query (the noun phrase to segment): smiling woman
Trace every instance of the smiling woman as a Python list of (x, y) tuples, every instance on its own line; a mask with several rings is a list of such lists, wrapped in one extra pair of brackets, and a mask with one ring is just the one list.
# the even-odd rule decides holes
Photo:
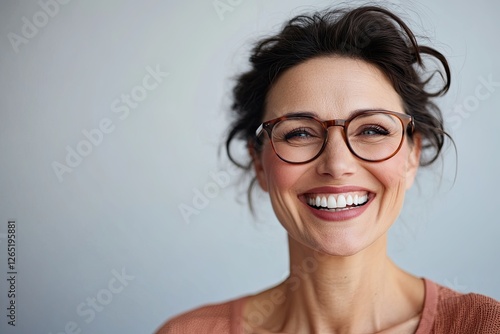
[[(253, 50), (250, 70), (239, 77), (235, 88), (233, 109), (236, 117), (227, 140), (227, 148), (234, 139), (244, 140), (248, 145), (250, 163), (242, 168), (255, 173), (255, 183), (268, 193), (276, 216), (288, 234), (291, 275), (280, 284), (265, 291), (221, 304), (205, 306), (178, 316), (165, 324), (157, 333), (500, 333), (500, 303), (488, 297), (476, 294), (461, 294), (426, 279), (414, 276), (397, 267), (387, 256), (387, 232), (401, 212), (406, 191), (412, 186), (419, 166), (429, 165), (437, 159), (446, 137), (440, 111), (430, 99), (447, 93), (450, 83), (449, 67), (443, 55), (434, 49), (419, 45), (410, 29), (394, 14), (382, 8), (369, 6), (352, 9), (332, 10), (291, 19), (279, 34), (260, 42)], [(435, 58), (442, 66), (436, 70), (443, 79), (442, 89), (429, 93), (430, 74), (426, 77), (423, 56)]]

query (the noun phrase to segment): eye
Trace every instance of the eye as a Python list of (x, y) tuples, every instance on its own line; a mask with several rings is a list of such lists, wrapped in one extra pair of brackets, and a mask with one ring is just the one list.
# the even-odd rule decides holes
[(290, 145), (301, 145), (299, 146), (314, 144), (323, 140), (323, 129), (320, 123), (313, 119), (303, 118), (291, 118), (283, 121), (277, 124), (273, 131), (273, 142), (279, 142), (286, 143)]
[(390, 134), (390, 132), (382, 126), (373, 124), (375, 125), (367, 125), (360, 129), (359, 134), (359, 135), (364, 136), (386, 136)]
[(285, 134), (284, 139), (288, 141), (292, 140), (296, 140), (305, 139), (311, 137), (317, 137), (312, 132), (305, 128), (299, 128), (291, 131)]

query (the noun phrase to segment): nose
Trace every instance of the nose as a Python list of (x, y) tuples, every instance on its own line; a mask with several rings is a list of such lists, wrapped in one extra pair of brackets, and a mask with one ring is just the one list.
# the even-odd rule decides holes
[(338, 178), (355, 173), (358, 163), (358, 159), (352, 154), (347, 145), (343, 127), (341, 126), (330, 126), (328, 129), (328, 136), (326, 145), (323, 152), (317, 159), (317, 170), (320, 175), (328, 175), (334, 178)]

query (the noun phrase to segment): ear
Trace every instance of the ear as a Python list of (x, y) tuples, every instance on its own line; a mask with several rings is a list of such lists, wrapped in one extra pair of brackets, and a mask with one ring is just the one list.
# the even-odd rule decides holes
[(261, 152), (258, 152), (252, 142), (248, 142), (247, 147), (250, 155), (252, 159), (252, 163), (256, 176), (256, 178), (262, 190), (266, 191), (267, 193), (268, 189), (268, 186), (267, 181), (265, 176), (265, 172), (263, 168), (262, 160), (262, 156)]
[(413, 137), (413, 143), (410, 144), (410, 150), (408, 158), (408, 161), (406, 169), (406, 189), (409, 189), (413, 185), (420, 163), (420, 159), (422, 146), (422, 142), (420, 134), (415, 133)]

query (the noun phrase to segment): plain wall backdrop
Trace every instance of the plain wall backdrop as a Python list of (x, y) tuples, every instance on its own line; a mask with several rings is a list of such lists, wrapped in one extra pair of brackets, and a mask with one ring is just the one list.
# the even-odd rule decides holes
[[(0, 310), (0, 333), (151, 333), (170, 316), (202, 304), (223, 301), (267, 288), (288, 276), (286, 234), (273, 215), (265, 193), (255, 192), (257, 217), (250, 216), (239, 174), (218, 151), (227, 129), (232, 76), (247, 68), (248, 51), (253, 41), (276, 31), (293, 15), (336, 5), (336, 1), (262, 0), (130, 1), (32, 0), (0, 3)], [(419, 173), (417, 184), (408, 194), (402, 215), (391, 230), (389, 252), (394, 261), (407, 270), (463, 292), (478, 292), (500, 299), (500, 220), (498, 215), (500, 94), (499, 34), (500, 3), (492, 0), (460, 1), (383, 1), (403, 16), (417, 33), (431, 38), (420, 42), (434, 46), (448, 57), (452, 71), (451, 92), (438, 102), (458, 148), (458, 159), (449, 145), (441, 162)], [(7, 246), (9, 220), (16, 220), (15, 299), (7, 296), (10, 287)], [(7, 324), (10, 301), (16, 300), (16, 327)]]

